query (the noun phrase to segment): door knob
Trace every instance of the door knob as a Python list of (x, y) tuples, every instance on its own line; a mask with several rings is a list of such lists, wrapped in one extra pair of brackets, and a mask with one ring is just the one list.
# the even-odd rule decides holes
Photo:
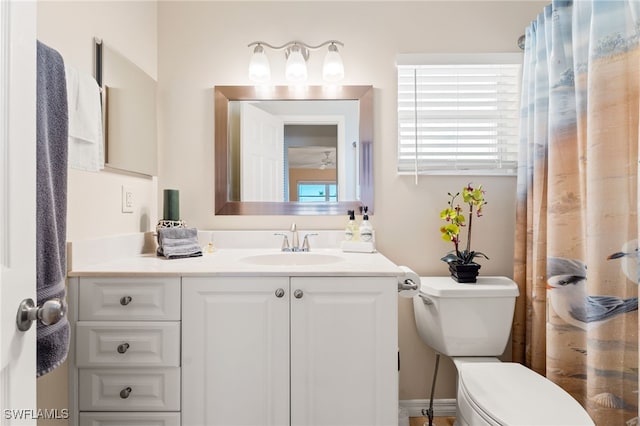
[(65, 315), (65, 307), (60, 299), (52, 299), (48, 300), (40, 307), (36, 307), (34, 301), (29, 298), (23, 300), (19, 306), (16, 319), (17, 328), (21, 331), (25, 331), (29, 330), (34, 320), (38, 319), (43, 325), (51, 325), (60, 321)]
[(303, 291), (299, 289), (296, 289), (294, 292), (294, 297), (298, 299), (302, 298), (303, 296)]
[(285, 293), (284, 289), (280, 288), (277, 288), (275, 292), (276, 297), (281, 298), (283, 297)]

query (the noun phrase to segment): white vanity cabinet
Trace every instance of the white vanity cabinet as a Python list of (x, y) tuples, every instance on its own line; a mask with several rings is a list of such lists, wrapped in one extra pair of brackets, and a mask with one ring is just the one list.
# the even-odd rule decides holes
[(69, 314), (73, 330), (69, 358), (73, 366), (70, 370), (70, 405), (73, 425), (88, 426), (143, 426), (179, 426), (181, 405), (180, 384), (181, 380), (180, 363), (180, 277), (134, 278), (79, 277), (69, 280)]
[(236, 277), (183, 277), (182, 286), (182, 426), (278, 425), (313, 426), (393, 425), (397, 423), (397, 281), (395, 277), (368, 277), (352, 276), (330, 277)]

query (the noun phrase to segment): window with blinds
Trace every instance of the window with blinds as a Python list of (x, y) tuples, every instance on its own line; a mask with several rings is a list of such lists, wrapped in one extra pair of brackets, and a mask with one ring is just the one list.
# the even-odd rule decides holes
[(398, 174), (457, 174), (512, 175), (516, 173), (518, 153), (518, 134), (521, 68), (522, 56), (517, 54), (473, 55), (399, 55), (397, 68), (398, 76), (397, 112), (398, 116)]

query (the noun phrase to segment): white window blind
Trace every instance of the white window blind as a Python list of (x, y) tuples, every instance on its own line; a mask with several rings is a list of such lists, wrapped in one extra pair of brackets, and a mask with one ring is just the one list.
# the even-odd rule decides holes
[(519, 119), (521, 54), (491, 55), (399, 55), (398, 60), (398, 96), (397, 100), (398, 126), (398, 174), (493, 174), (508, 175), (516, 173), (518, 153), (518, 125)]

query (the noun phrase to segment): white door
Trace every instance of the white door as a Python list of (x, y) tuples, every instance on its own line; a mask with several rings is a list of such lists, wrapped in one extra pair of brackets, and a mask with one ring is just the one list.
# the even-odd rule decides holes
[(187, 277), (182, 280), (182, 426), (284, 426), (289, 424), (289, 290), (287, 277), (222, 277), (207, 278)]
[(336, 426), (379, 426), (397, 424), (398, 390), (397, 351), (397, 284), (395, 278), (375, 277), (291, 277), (291, 426), (331, 425)]
[(20, 302), (27, 297), (35, 300), (36, 262), (35, 246), (36, 142), (35, 124), (36, 98), (36, 2), (23, 2), (0, 0), (0, 322), (0, 425), (35, 425), (36, 421), (29, 413), (36, 410), (36, 325), (26, 332), (17, 331), (16, 315)]
[(278, 202), (284, 202), (284, 124), (282, 119), (266, 112), (250, 104), (243, 102), (241, 108), (240, 116), (241, 128), (241, 201), (255, 201)]

